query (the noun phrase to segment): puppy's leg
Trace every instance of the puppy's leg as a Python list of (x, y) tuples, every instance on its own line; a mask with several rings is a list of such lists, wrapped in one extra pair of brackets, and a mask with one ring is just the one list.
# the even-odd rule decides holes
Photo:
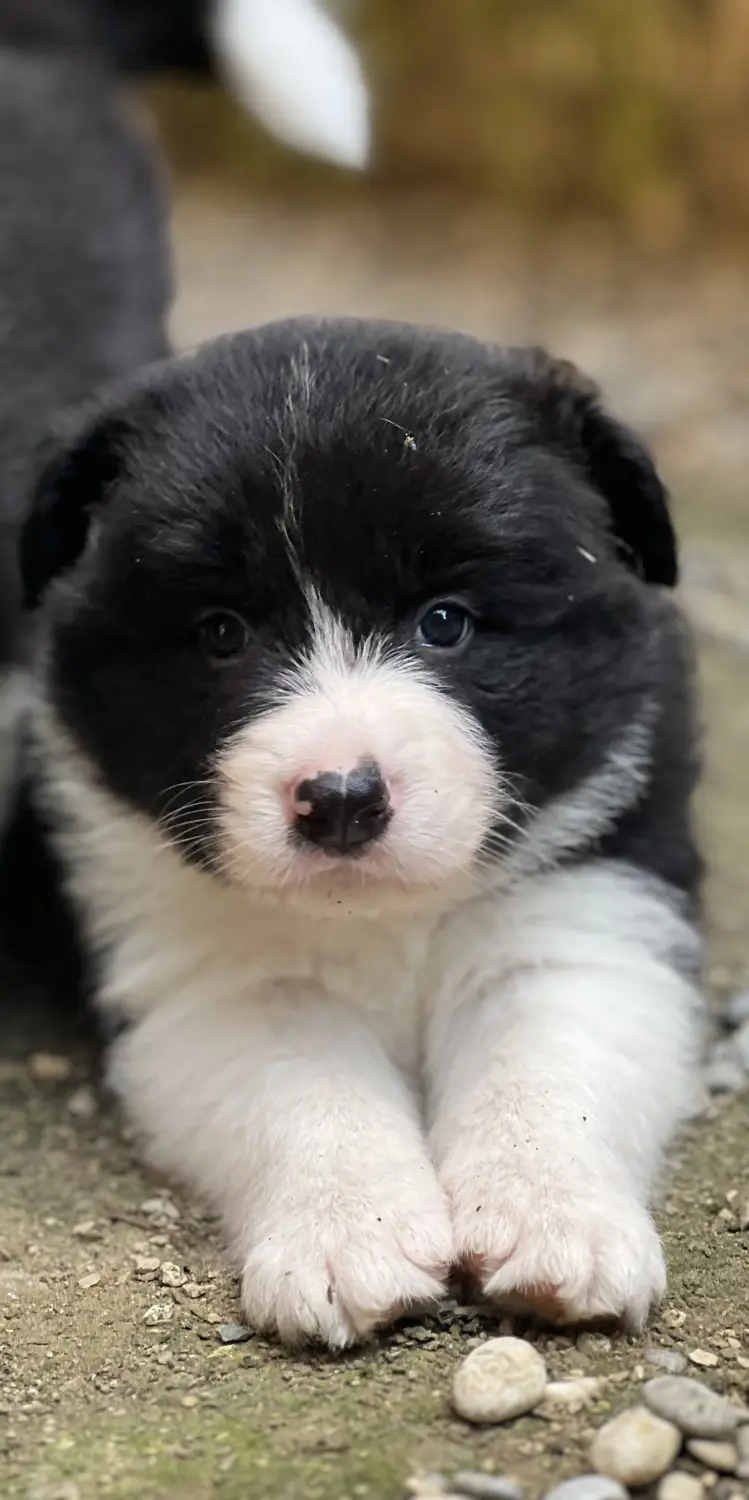
[(639, 1327), (665, 1288), (665, 1258), (646, 1204), (668, 1140), (693, 1101), (694, 1070), (701, 1031), (697, 995), (674, 965), (695, 952), (695, 938), (665, 891), (632, 872), (602, 865), (538, 879), (499, 910), (476, 915), (445, 965), (446, 985), (435, 1011), (431, 1051), (432, 1143), (441, 1181), (451, 1202), (457, 1261), (476, 1274), (489, 1298), (529, 1303), (544, 1314), (569, 1321), (614, 1314)]
[(352, 1014), (312, 993), (294, 993), (272, 986), (226, 1004), (204, 994), (168, 1003), (152, 1011), (117, 1042), (111, 1063), (111, 1081), (149, 1140), (152, 1161), (184, 1179), (219, 1210), (230, 1232), (242, 1272), (242, 1302), (253, 1326), (278, 1332), (289, 1343), (318, 1338), (334, 1348), (346, 1346), (416, 1303), (440, 1297), (452, 1253), (452, 1237), (445, 1199), (430, 1161), (413, 1100), (378, 1043)]

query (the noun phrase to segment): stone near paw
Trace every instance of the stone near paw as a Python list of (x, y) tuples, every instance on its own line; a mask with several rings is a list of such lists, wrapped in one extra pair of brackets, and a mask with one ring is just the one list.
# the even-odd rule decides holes
[(471, 1352), (458, 1368), (454, 1377), (452, 1396), (454, 1408), (459, 1416), (475, 1424), (494, 1424), (504, 1422), (532, 1411), (543, 1399), (547, 1381), (545, 1364), (537, 1350), (524, 1340), (511, 1337), (490, 1339)]
[(689, 1454), (710, 1470), (726, 1474), (734, 1474), (739, 1464), (739, 1454), (738, 1449), (733, 1443), (707, 1439), (692, 1439), (686, 1444)]
[(705, 1490), (701, 1480), (692, 1474), (680, 1471), (675, 1471), (668, 1474), (662, 1479), (657, 1491), (657, 1500), (705, 1500)]
[(567, 1480), (556, 1486), (544, 1496), (544, 1500), (628, 1500), (628, 1494), (624, 1487), (616, 1480), (604, 1475), (594, 1475), (590, 1474)]
[(681, 1449), (682, 1437), (679, 1429), (641, 1406), (622, 1413), (605, 1424), (596, 1435), (591, 1446), (591, 1461), (598, 1472), (618, 1480), (625, 1485), (641, 1486), (659, 1479), (669, 1468)]
[(747, 1420), (749, 1412), (733, 1405), (729, 1401), (695, 1379), (684, 1376), (660, 1376), (646, 1382), (643, 1388), (643, 1399), (651, 1411), (677, 1426), (685, 1436), (721, 1439), (732, 1437), (741, 1423)]

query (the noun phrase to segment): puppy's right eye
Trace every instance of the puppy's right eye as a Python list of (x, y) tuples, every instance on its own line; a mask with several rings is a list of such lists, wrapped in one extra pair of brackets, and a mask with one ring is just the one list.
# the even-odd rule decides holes
[(242, 617), (232, 611), (224, 610), (214, 610), (204, 613), (199, 619), (197, 629), (200, 646), (205, 655), (215, 661), (225, 661), (241, 655), (246, 648), (249, 635), (248, 626)]

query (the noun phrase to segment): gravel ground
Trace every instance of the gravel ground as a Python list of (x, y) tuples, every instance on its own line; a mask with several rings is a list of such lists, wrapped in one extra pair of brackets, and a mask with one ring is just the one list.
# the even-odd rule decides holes
[[(749, 1399), (749, 1095), (718, 1093), (683, 1141), (659, 1210), (671, 1271), (668, 1301), (642, 1339), (587, 1332), (577, 1337), (530, 1333), (553, 1382), (591, 1379), (565, 1407), (546, 1404), (505, 1426), (478, 1428), (456, 1418), (449, 1401), (453, 1375), (462, 1358), (498, 1327), (473, 1309), (447, 1308), (437, 1319), (405, 1326), (350, 1357), (294, 1357), (237, 1330), (235, 1290), (212, 1225), (174, 1192), (144, 1173), (92, 1079), (91, 1061), (73, 1036), (52, 1027), (41, 1002), (7, 982), (13, 1024), (0, 1043), (0, 1463), (5, 1462), (4, 1494), (26, 1500), (98, 1500), (98, 1496), (244, 1500), (377, 1500), (427, 1492), (423, 1474), (470, 1472), (514, 1477), (532, 1500), (566, 1477), (587, 1471), (593, 1434), (614, 1414), (635, 1404), (650, 1376), (681, 1367), (734, 1399)], [(174, 322), (178, 338), (187, 344), (214, 330), (294, 310), (369, 311), (455, 323), (496, 336), (545, 339), (599, 373), (620, 409), (650, 430), (677, 493), (677, 510), (687, 540), (684, 595), (701, 643), (709, 771), (700, 811), (710, 860), (711, 991), (718, 1004), (749, 985), (749, 516), (741, 491), (748, 452), (746, 329), (749, 312), (747, 274), (727, 268), (621, 268), (617, 254), (581, 233), (578, 245), (525, 249), (466, 217), (445, 242), (446, 209), (425, 224), (423, 205), (345, 219), (187, 196), (176, 204), (183, 291)], [(749, 1488), (686, 1455), (678, 1463), (704, 1480), (660, 1500), (749, 1495)]]

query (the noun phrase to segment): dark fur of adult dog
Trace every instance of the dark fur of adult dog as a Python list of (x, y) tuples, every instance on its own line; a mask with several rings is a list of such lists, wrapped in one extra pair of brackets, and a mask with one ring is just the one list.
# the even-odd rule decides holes
[(640, 1325), (665, 1285), (662, 1251), (647, 1205), (666, 1145), (690, 1104), (700, 1033), (695, 917), (699, 872), (688, 807), (696, 770), (689, 647), (673, 600), (677, 554), (664, 491), (647, 453), (575, 372), (537, 352), (488, 347), (466, 338), (384, 323), (295, 321), (226, 339), (144, 375), (91, 411), (50, 462), (23, 539), (28, 603), (44, 600), (45, 652), (34, 719), (40, 789), (97, 970), (97, 1006), (127, 1024), (111, 1051), (110, 1076), (160, 1165), (184, 1177), (222, 1213), (242, 1274), (244, 1308), (255, 1325), (340, 1346), (444, 1288), (451, 1266), (471, 1271), (488, 1298), (518, 1298), (568, 1320), (614, 1314)]
[[(4, 826), (15, 794), (30, 649), (29, 622), (22, 616), (17, 562), (18, 534), (33, 480), (39, 445), (53, 415), (87, 397), (100, 385), (166, 353), (165, 315), (170, 296), (166, 194), (152, 149), (122, 103), (108, 66), (90, 45), (89, 34), (75, 10), (32, 0), (0, 0), (0, 812)], [(28, 818), (22, 814), (6, 839), (0, 864), (0, 923), (13, 944), (41, 951), (40, 876)]]

